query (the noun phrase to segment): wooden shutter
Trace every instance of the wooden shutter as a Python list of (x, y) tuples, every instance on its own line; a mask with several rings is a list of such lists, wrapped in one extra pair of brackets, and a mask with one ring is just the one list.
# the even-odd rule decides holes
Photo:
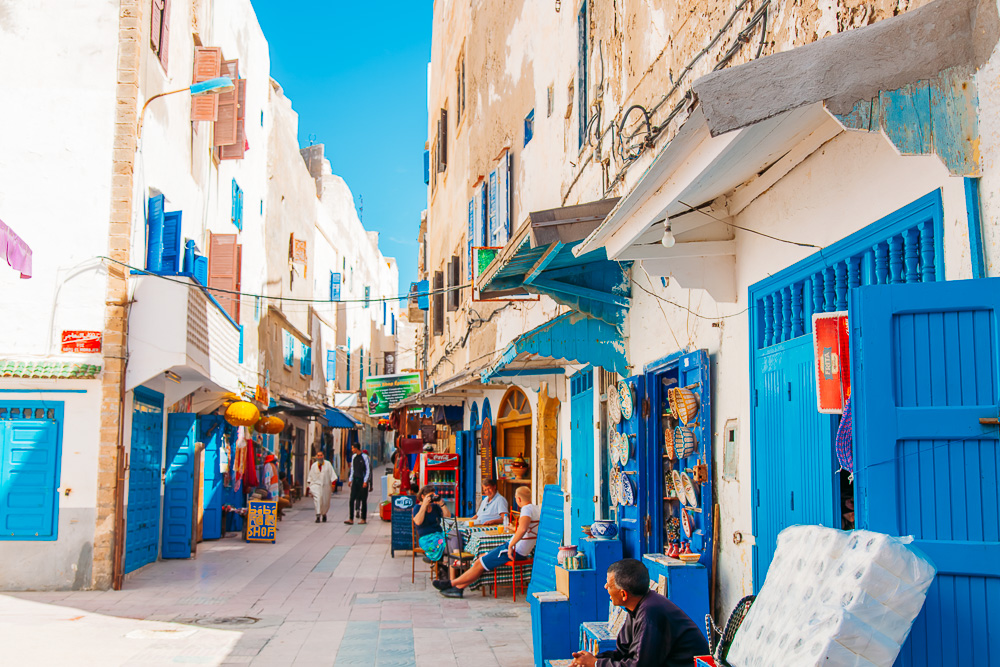
[(236, 129), (236, 139), (234, 143), (222, 146), (220, 159), (224, 160), (239, 159), (244, 159), (246, 145), (245, 130), (245, 119), (246, 79), (240, 79), (236, 81), (237, 86)]
[(181, 266), (181, 251), (182, 211), (174, 211), (164, 213), (163, 220), (162, 245), (161, 272), (166, 273), (179, 273)]
[[(242, 292), (242, 244), (237, 244), (237, 261), (236, 278), (235, 282), (236, 286), (236, 292)], [(234, 295), (235, 314), (233, 316), (234, 320), (238, 323), (240, 322), (241, 312), (241, 304), (242, 300), (240, 295)]]
[(162, 9), (160, 46), (158, 52), (159, 59), (165, 71), (168, 67), (170, 24), (169, 17), (171, 0), (162, 0)]
[[(218, 94), (218, 112), (214, 127), (214, 146), (224, 146), (233, 144), (237, 140), (238, 85), (232, 90)], [(236, 83), (238, 78), (238, 60), (223, 60), (221, 66), (221, 75), (228, 77)]]
[(150, 44), (154, 52), (159, 55), (161, 43), (162, 26), (163, 18), (163, 11), (166, 0), (152, 0), (151, 11), (150, 38)]
[[(222, 54), (220, 47), (195, 47), (192, 83), (198, 83), (220, 77), (221, 73)], [(191, 97), (191, 121), (217, 121), (218, 114), (219, 94), (205, 94)]]
[(237, 234), (210, 234), (208, 286), (211, 290), (226, 290), (227, 292), (212, 291), (211, 294), (233, 319), (238, 321), (238, 310), (239, 300), (234, 294), (226, 293), (238, 291), (239, 285), (240, 246), (237, 242)]
[(447, 311), (457, 311), (459, 307), (459, 290), (457, 288), (460, 283), (460, 257), (453, 255), (448, 265), (448, 286), (450, 289), (447, 294)]
[(448, 127), (447, 120), (448, 114), (447, 109), (441, 109), (438, 124), (438, 137), (437, 156), (438, 172), (444, 172), (447, 167), (447, 141)]
[(163, 246), (164, 206), (164, 196), (160, 194), (148, 199), (146, 270), (153, 272), (159, 272), (162, 266)]
[(442, 272), (439, 271), (434, 273), (433, 286), (434, 293), (433, 298), (433, 335), (437, 336), (443, 334), (444, 330), (444, 295), (442, 291), (444, 286), (444, 277)]

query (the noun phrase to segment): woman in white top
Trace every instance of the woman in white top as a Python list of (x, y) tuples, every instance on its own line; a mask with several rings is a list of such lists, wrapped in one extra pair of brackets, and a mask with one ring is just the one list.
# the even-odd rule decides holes
[(530, 503), (530, 489), (523, 485), (515, 491), (515, 502), (520, 508), (521, 512), (515, 532), (510, 541), (505, 545), (500, 546), (475, 561), (468, 571), (455, 579), (434, 580), (433, 584), (446, 598), (463, 598), (464, 589), (476, 580), (484, 572), (491, 571), (511, 561), (521, 561), (529, 559), (534, 552), (541, 509)]

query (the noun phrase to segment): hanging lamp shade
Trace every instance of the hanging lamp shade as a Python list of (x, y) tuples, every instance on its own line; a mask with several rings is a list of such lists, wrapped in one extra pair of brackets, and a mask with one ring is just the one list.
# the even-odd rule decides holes
[(276, 416), (271, 415), (262, 417), (255, 425), (253, 429), (260, 433), (271, 435), (279, 434), (284, 428), (285, 424), (283, 420)]
[(260, 420), (260, 414), (258, 408), (252, 403), (245, 401), (237, 401), (228, 406), (225, 413), (225, 418), (228, 423), (235, 426), (252, 426)]

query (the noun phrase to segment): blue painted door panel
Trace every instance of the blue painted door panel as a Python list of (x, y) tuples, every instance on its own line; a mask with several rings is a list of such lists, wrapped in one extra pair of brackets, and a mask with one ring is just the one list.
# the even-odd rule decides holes
[(0, 419), (0, 506), (0, 540), (56, 540), (58, 505), (58, 485), (60, 465), (59, 444), (59, 425), (55, 419)]
[(476, 459), (474, 431), (457, 431), (456, 436), (456, 449), (459, 455), (459, 502), (457, 511), (459, 516), (471, 516), (475, 513), (476, 481)]
[(204, 470), (202, 539), (219, 539), (222, 533), (223, 475), (220, 467), (221, 459), (222, 440), (225, 424), (224, 417), (217, 415), (207, 415), (199, 417), (201, 437), (204, 447)]
[(126, 517), (126, 539), (124, 569), (127, 574), (157, 559), (159, 536), (161, 500), (161, 473), (163, 438), (163, 398), (159, 393), (145, 391), (139, 388), (134, 393), (130, 452), (129, 459), (129, 481)]
[(1000, 384), (1000, 278), (922, 284), (863, 287), (852, 292), (850, 313), (858, 526), (893, 535), (911, 535), (938, 568), (938, 575), (896, 664), (914, 667), (949, 664), (995, 664), (1000, 638), (1000, 575), (1000, 443), (997, 425), (981, 424), (980, 418), (997, 418)]
[(784, 528), (798, 524), (813, 524), (839, 528), (839, 487), (834, 484), (837, 467), (833, 448), (836, 420), (834, 416), (817, 413), (812, 337), (806, 334), (755, 353), (755, 424), (753, 458), (755, 537), (754, 580), (757, 591), (762, 585), (774, 554), (777, 536)]
[(194, 498), (194, 458), (196, 450), (197, 431), (196, 427), (197, 415), (186, 413), (168, 414), (163, 511), (162, 549), (161, 554), (163, 558), (189, 558), (191, 554), (193, 508)]
[(570, 469), (571, 473), (571, 524), (570, 543), (574, 543), (581, 537), (580, 526), (591, 526), (594, 520), (595, 500), (597, 485), (594, 479), (595, 461), (593, 403), (593, 370), (588, 370), (571, 379), (570, 384), (575, 390), (571, 397)]
[(648, 476), (648, 456), (637, 450), (637, 443), (644, 443), (646, 430), (641, 408), (645, 395), (645, 379), (642, 375), (630, 377), (625, 380), (633, 388), (635, 397), (635, 408), (631, 419), (622, 421), (618, 429), (628, 437), (630, 450), (629, 459), (623, 469), (623, 474), (628, 475), (636, 487), (636, 505), (618, 505), (618, 522), (624, 557), (639, 559), (648, 551), (652, 531), (652, 519), (649, 512), (649, 495), (648, 486), (642, 483)]

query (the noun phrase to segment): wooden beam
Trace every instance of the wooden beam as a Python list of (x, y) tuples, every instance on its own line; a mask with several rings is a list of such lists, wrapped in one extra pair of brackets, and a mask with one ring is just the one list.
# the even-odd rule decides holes
[(554, 242), (546, 249), (542, 255), (525, 275), (524, 280), (525, 283), (530, 283), (544, 270), (546, 266), (554, 260), (564, 246), (562, 242)]
[(679, 242), (671, 248), (665, 248), (662, 244), (658, 243), (630, 247), (620, 255), (620, 259), (625, 260), (664, 259), (674, 259), (700, 257), (734, 256), (736, 251), (736, 243), (732, 240), (725, 241)]
[(577, 297), (586, 298), (627, 308), (632, 303), (629, 298), (609, 292), (605, 292), (558, 281), (543, 279), (537, 279), (531, 284), (538, 290), (544, 292), (555, 292)]

